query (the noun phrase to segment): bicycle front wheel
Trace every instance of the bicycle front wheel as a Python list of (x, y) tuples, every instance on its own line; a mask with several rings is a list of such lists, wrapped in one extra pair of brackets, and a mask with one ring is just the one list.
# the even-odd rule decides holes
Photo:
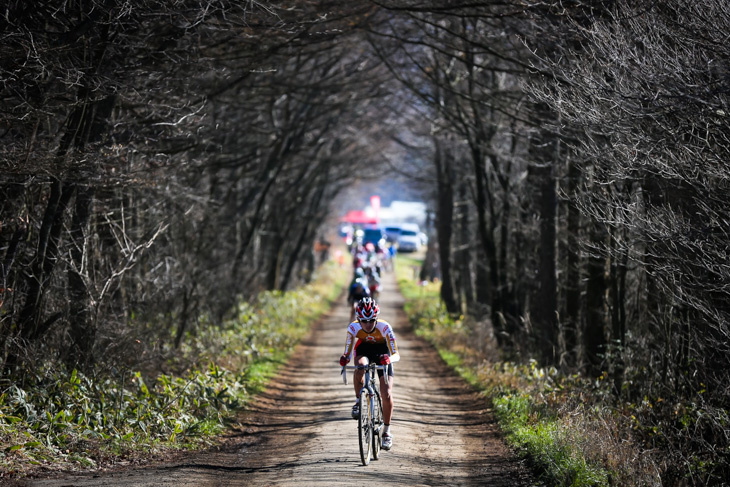
[(360, 416), (358, 422), (359, 442), (361, 458), (363, 465), (367, 466), (370, 462), (372, 447), (372, 425), (371, 416), (370, 397), (367, 391), (362, 391), (360, 397)]

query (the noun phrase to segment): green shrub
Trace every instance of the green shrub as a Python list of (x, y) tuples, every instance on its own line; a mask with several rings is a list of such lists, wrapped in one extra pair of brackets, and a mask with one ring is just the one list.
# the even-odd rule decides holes
[(169, 355), (189, 367), (187, 373), (148, 375), (121, 366), (111, 373), (85, 375), (75, 370), (68, 371), (55, 363), (40, 364), (32, 371), (26, 371), (21, 381), (6, 380), (0, 391), (0, 469), (21, 473), (31, 465), (42, 464), (81, 468), (94, 466), (110, 457), (132, 455), (135, 451), (146, 452), (161, 448), (187, 448), (208, 445), (225, 427), (230, 419), (265, 383), (321, 314), (330, 308), (332, 300), (340, 293), (348, 277), (343, 269), (330, 265), (319, 279), (302, 289), (286, 293), (272, 292), (262, 293), (254, 303), (241, 303), (234, 318), (219, 326), (207, 326), (188, 336), (181, 350)]

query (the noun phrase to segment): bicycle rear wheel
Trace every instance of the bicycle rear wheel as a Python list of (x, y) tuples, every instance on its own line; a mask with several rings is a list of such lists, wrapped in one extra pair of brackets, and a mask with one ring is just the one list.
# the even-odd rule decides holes
[(370, 396), (366, 390), (360, 394), (360, 416), (358, 422), (359, 442), (361, 458), (363, 465), (367, 466), (370, 462), (372, 449), (372, 438), (373, 436), (371, 427), (372, 423), (371, 419)]

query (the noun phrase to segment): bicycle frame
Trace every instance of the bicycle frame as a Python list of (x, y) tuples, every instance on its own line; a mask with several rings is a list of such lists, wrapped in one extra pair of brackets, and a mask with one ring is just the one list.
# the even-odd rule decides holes
[[(367, 365), (343, 366), (341, 372), (343, 379), (343, 383), (348, 384), (346, 370), (365, 370), (366, 372), (364, 376), (364, 385), (361, 389), (360, 394), (365, 389), (371, 397), (376, 395), (376, 389), (379, 396), (379, 384), (375, 380), (377, 370), (382, 370), (385, 384), (389, 383), (388, 369), (388, 365), (368, 364)], [(374, 412), (372, 409), (375, 405), (371, 402), (371, 416)], [(381, 427), (378, 427), (378, 434)]]

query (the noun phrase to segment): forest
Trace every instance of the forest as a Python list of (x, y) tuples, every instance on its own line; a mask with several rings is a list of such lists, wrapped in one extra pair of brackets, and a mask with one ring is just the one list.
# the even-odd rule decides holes
[(239, 303), (267, 291), (287, 291), (309, 281), (319, 261), (312, 249), (333, 227), (351, 188), (360, 182), (395, 176), (418, 188), (434, 214), (430, 258), (438, 264), (441, 302), (450, 315), (468, 317), (470, 326), (488, 331), (503, 360), (527, 361), (607, 383), (606, 404), (644, 404), (637, 434), (649, 450), (662, 452), (664, 485), (718, 485), (730, 476), (730, 61), (730, 5), (720, 0), (448, 0), (291, 1), (175, 0), (9, 0), (0, 10), (0, 389), (5, 390), (30, 370), (58, 367), (92, 374), (141, 360), (135, 344), (144, 335), (175, 351), (193, 336), (220, 325)]

